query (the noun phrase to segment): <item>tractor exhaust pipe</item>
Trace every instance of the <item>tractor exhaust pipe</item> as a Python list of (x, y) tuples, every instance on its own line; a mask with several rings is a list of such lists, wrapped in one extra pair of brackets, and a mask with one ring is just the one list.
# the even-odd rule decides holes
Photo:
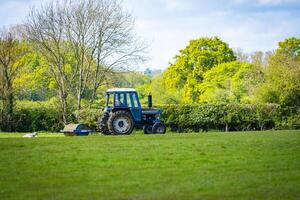
[(148, 107), (151, 108), (152, 106), (152, 96), (150, 92), (148, 95)]

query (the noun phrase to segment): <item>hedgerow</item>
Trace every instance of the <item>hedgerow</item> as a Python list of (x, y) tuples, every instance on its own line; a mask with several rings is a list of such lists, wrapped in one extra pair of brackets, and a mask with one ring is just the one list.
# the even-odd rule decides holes
[[(157, 105), (156, 107), (162, 108), (164, 111), (161, 118), (171, 131), (186, 132), (192, 131), (195, 132), (211, 130), (230, 131), (268, 130), (269, 129), (292, 129), (300, 127), (300, 107), (283, 107), (277, 104), (230, 104), (210, 104), (176, 105), (172, 104), (168, 105)], [(61, 120), (61, 114), (56, 105), (47, 105), (39, 103), (33, 103), (29, 105), (25, 104), (19, 104), (15, 110), (14, 115), (14, 119), (13, 130), (21, 132), (40, 131), (60, 131), (64, 126)], [(101, 109), (82, 109), (82, 110), (69, 113), (69, 123), (85, 123), (97, 131), (98, 125), (98, 121), (102, 113)]]
[(162, 117), (167, 126), (171, 128), (172, 131), (187, 131), (191, 130), (196, 132), (201, 131), (206, 131), (209, 129), (215, 129), (223, 131), (242, 131), (257, 130), (280, 129), (284, 129), (297, 128), (299, 121), (298, 121), (300, 114), (300, 109), (296, 107), (282, 107), (277, 104), (256, 104), (258, 105), (250, 104), (202, 104), (198, 105), (158, 105), (164, 110)]

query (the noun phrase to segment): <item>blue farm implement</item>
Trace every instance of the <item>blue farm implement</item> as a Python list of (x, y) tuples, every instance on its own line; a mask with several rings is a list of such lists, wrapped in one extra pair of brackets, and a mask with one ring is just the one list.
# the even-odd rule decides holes
[(90, 135), (88, 134), (94, 131), (92, 130), (87, 126), (83, 124), (69, 124), (65, 126), (63, 130), (60, 131), (62, 132), (67, 136), (85, 136)]

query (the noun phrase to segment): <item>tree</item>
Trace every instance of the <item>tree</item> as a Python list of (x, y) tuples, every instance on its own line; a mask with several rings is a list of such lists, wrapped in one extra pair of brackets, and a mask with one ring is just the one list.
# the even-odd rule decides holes
[(34, 10), (33, 9), (28, 18), (28, 21), (26, 25), (27, 36), (29, 40), (35, 44), (37, 48), (45, 58), (49, 66), (49, 71), (51, 74), (51, 76), (55, 81), (60, 102), (62, 111), (62, 116), (64, 124), (67, 124), (67, 119), (68, 111), (67, 100), (69, 93), (69, 85), (74, 83), (74, 81), (76, 74), (70, 66), (67, 57), (70, 52), (65, 39), (64, 33), (64, 25), (66, 21), (64, 19), (64, 9), (58, 4), (52, 4), (45, 5), (40, 11)]
[(287, 54), (275, 54), (270, 60), (267, 68), (265, 72), (265, 80), (261, 87), (256, 93), (257, 101), (268, 103), (277, 103), (286, 106), (300, 106), (300, 61), (292, 57)]
[(184, 98), (186, 102), (194, 102), (198, 101), (199, 93), (197, 90), (197, 84), (201, 83), (203, 79), (203, 74), (215, 66), (221, 63), (230, 62), (236, 60), (233, 50), (225, 43), (217, 37), (211, 38), (204, 38), (206, 37), (193, 40), (191, 40), (188, 46), (184, 49), (180, 50), (180, 54), (175, 56), (175, 62), (169, 66), (167, 70), (164, 74), (164, 81), (166, 85), (170, 88), (184, 88)]
[(249, 55), (247, 53), (243, 52), (243, 50), (239, 48), (235, 50), (234, 53), (236, 57), (236, 60), (240, 62), (248, 62), (249, 60)]
[(117, 0), (89, 0), (87, 1), (79, 1), (78, 3), (68, 2), (66, 5), (65, 13), (66, 17), (66, 39), (70, 42), (70, 46), (75, 55), (75, 61), (74, 66), (78, 71), (77, 80), (75, 85), (77, 100), (77, 109), (80, 109), (81, 105), (81, 99), (88, 86), (88, 83), (91, 83), (92, 96), (90, 101), (91, 105), (96, 97), (97, 90), (102, 83), (103, 83), (113, 70), (119, 69), (126, 70), (127, 66), (133, 63), (138, 63), (143, 60), (143, 51), (145, 47), (132, 32), (134, 23), (130, 14), (124, 11)]
[(257, 90), (256, 95), (257, 101), (268, 103), (276, 103), (287, 106), (300, 106), (300, 61), (299, 57), (300, 47), (300, 38), (288, 38), (283, 41), (279, 42), (279, 46), (274, 55), (270, 56), (267, 67), (265, 71), (265, 79), (263, 85)]
[(22, 58), (27, 52), (27, 50), (23, 42), (16, 39), (14, 37), (9, 31), (2, 30), (0, 38), (0, 78), (1, 82), (0, 87), (0, 91), (3, 109), (1, 115), (1, 129), (8, 131), (12, 131), (13, 116), (14, 108), (14, 84), (13, 86), (14, 81), (19, 74), (20, 70), (24, 65)]
[(46, 60), (50, 67), (51, 76), (55, 81), (61, 103), (63, 118), (63, 122), (67, 124), (67, 116), (68, 110), (67, 99), (70, 93), (77, 97), (77, 109), (81, 109), (81, 100), (86, 90), (88, 89), (92, 90), (91, 103), (92, 104), (97, 94), (97, 90), (106, 79), (114, 70), (128, 65), (132, 63), (140, 62), (143, 58), (142, 54), (144, 49), (144, 45), (138, 41), (132, 33), (133, 22), (131, 15), (123, 11), (122, 7), (117, 0), (93, 0), (73, 2), (75, 1), (57, 1), (43, 6), (41, 10), (33, 10), (29, 16), (26, 26), (28, 39), (36, 45)]
[(32, 44), (27, 43), (25, 48), (26, 48), (30, 51), (22, 58), (26, 65), (21, 69), (20, 74), (14, 81), (14, 88), (16, 97), (20, 100), (25, 100), (23, 99), (29, 100), (38, 101), (43, 101), (55, 96), (55, 93), (51, 87), (52, 79), (50, 75), (49, 77), (48, 71), (49, 67), (43, 56), (33, 49), (34, 48)]
[(247, 63), (243, 63), (234, 61), (235, 62), (223, 63), (218, 65), (205, 73), (203, 83), (199, 84), (198, 89), (200, 92), (199, 101), (202, 102), (214, 103), (215, 102), (245, 102), (249, 95), (248, 91), (251, 84), (249, 83), (250, 77), (253, 72), (253, 66)]
[(285, 54), (293, 58), (300, 59), (300, 38), (292, 37), (290, 38), (288, 38), (283, 41), (279, 42), (278, 45), (279, 46), (277, 50), (276, 49), (276, 54)]

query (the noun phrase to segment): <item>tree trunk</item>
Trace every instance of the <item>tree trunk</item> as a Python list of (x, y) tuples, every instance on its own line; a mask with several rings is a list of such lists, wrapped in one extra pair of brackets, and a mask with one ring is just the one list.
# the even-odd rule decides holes
[(226, 123), (225, 126), (225, 132), (228, 132), (228, 123)]
[(66, 125), (68, 123), (67, 116), (67, 99), (64, 97), (62, 97), (61, 100), (62, 112), (63, 110), (62, 115), (62, 117), (64, 125)]
[(68, 122), (67, 111), (67, 93), (63, 90), (65, 89), (61, 88), (60, 93), (61, 108), (62, 110), (62, 119), (65, 126)]
[(94, 103), (94, 101), (96, 97), (96, 90), (94, 87), (91, 98), (89, 102), (89, 108), (91, 108), (93, 103)]
[(7, 113), (6, 111), (7, 115), (7, 131), (9, 132), (13, 131), (13, 105), (14, 103), (13, 98), (13, 94), (10, 92), (9, 91), (7, 102)]
[(81, 100), (82, 96), (80, 92), (79, 92), (77, 96), (77, 110), (80, 110), (81, 108)]

